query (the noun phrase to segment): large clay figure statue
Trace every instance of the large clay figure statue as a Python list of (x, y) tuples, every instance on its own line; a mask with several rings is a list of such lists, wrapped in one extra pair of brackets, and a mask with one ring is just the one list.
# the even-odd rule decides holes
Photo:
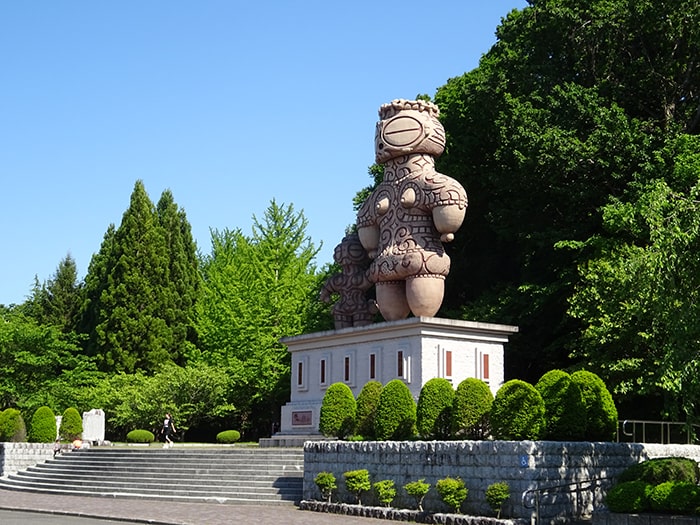
[(320, 299), (325, 302), (330, 302), (332, 294), (338, 294), (339, 296), (332, 309), (336, 329), (366, 325), (371, 324), (373, 316), (377, 311), (374, 300), (366, 298), (366, 293), (372, 286), (367, 270), (370, 262), (366, 252), (360, 242), (357, 234), (349, 234), (334, 249), (334, 261), (342, 267), (342, 272), (329, 277), (324, 284), (320, 292)]
[(423, 100), (411, 101), (400, 99), (381, 106), (376, 130), (375, 143), (376, 162), (384, 165), (384, 179), (360, 208), (357, 218), (357, 229), (360, 240), (372, 260), (369, 272), (370, 280), (375, 283), (377, 304), (384, 319), (388, 321), (406, 318), (411, 312), (416, 316), (434, 316), (440, 308), (444, 294), (444, 280), (450, 269), (450, 260), (441, 243), (452, 241), (465, 216), (467, 201), (466, 191), (456, 180), (435, 171), (435, 160), (445, 149), (445, 131), (438, 119), (440, 109), (435, 105)]

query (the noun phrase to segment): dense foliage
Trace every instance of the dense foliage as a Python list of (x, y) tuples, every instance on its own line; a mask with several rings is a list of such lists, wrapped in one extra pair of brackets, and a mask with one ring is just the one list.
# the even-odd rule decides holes
[(500, 516), (503, 504), (510, 498), (510, 488), (507, 482), (497, 482), (488, 486), (485, 492), (485, 497), (487, 502), (492, 510), (496, 514), (497, 520)]
[(377, 498), (380, 504), (386, 507), (390, 507), (393, 500), (395, 499), (397, 492), (396, 493), (395, 482), (392, 480), (381, 480), (373, 483), (373, 488)]
[(638, 513), (648, 511), (650, 508), (649, 496), (654, 486), (644, 481), (625, 481), (617, 484), (610, 489), (606, 496), (606, 504), (610, 511), (622, 513)]
[(571, 381), (579, 386), (585, 407), (585, 419), (586, 423), (585, 438), (591, 441), (606, 441), (614, 439), (617, 430), (618, 420), (618, 411), (612, 396), (602, 379), (594, 373), (583, 370), (578, 370), (571, 375)]
[(375, 420), (382, 389), (381, 383), (377, 381), (369, 381), (363, 387), (356, 399), (356, 426), (355, 433), (366, 439), (372, 439), (376, 437), (375, 432)]
[(329, 386), (323, 398), (319, 418), (319, 431), (326, 436), (342, 439), (351, 433), (355, 427), (356, 401), (349, 387), (344, 383), (334, 383)]
[(416, 404), (409, 389), (404, 382), (395, 378), (384, 386), (381, 393), (375, 421), (375, 429), (376, 437), (381, 440), (402, 440), (410, 438), (415, 434), (416, 414)]
[(669, 458), (655, 458), (639, 463), (627, 468), (618, 478), (620, 482), (633, 481), (643, 481), (650, 484), (655, 485), (668, 481), (672, 481), (696, 483), (700, 480), (700, 472), (697, 463), (692, 458), (674, 457)]
[(419, 480), (407, 483), (404, 487), (404, 489), (408, 495), (415, 499), (417, 509), (422, 512), (423, 510), (423, 501), (429, 490), (431, 485), (423, 480), (425, 479), (419, 479)]
[(443, 440), (451, 437), (452, 415), (452, 409), (454, 398), (454, 390), (451, 383), (447, 379), (441, 378), (432, 378), (423, 385), (420, 393), (416, 411), (416, 425), (418, 433), (423, 439), (430, 439)]
[(343, 473), (345, 484), (347, 491), (355, 496), (357, 504), (361, 505), (361, 497), (363, 493), (371, 489), (371, 484), (369, 472), (365, 469), (357, 469), (359, 470), (348, 471)]
[(555, 369), (545, 373), (535, 385), (543, 399), (545, 407), (545, 425), (543, 439), (565, 441), (577, 441), (583, 439), (586, 428), (586, 408), (579, 385), (571, 379), (570, 375), (564, 371)]
[(236, 430), (228, 430), (220, 432), (216, 435), (216, 442), (224, 444), (232, 444), (240, 440), (240, 433)]
[(127, 433), (126, 437), (126, 441), (132, 443), (151, 443), (155, 441), (155, 437), (153, 433), (147, 430), (141, 429), (136, 429)]
[(447, 477), (439, 480), (436, 483), (436, 489), (442, 501), (452, 509), (455, 513), (459, 513), (461, 506), (468, 494), (468, 490), (465, 486), (464, 481), (460, 478)]
[(314, 479), (314, 481), (320, 492), (322, 496), (326, 502), (330, 503), (333, 494), (337, 489), (337, 484), (335, 476), (332, 473), (323, 471), (325, 472), (319, 472)]
[(57, 437), (57, 428), (55, 414), (49, 407), (45, 406), (38, 408), (34, 413), (31, 419), (27, 437), (30, 442), (39, 443), (49, 443), (54, 441)]
[(82, 417), (78, 411), (73, 407), (69, 407), (63, 412), (59, 428), (59, 438), (65, 441), (71, 441), (82, 438), (83, 426)]
[(8, 408), (1, 412), (0, 413), (0, 442), (22, 442), (26, 440), (27, 436), (26, 425), (20, 411), (14, 408)]
[(545, 407), (541, 395), (533, 386), (526, 382), (519, 380), (510, 380), (500, 387), (495, 397), (490, 417), (493, 437), (500, 440), (536, 440), (540, 438), (545, 427)]
[(457, 437), (476, 440), (485, 438), (490, 434), (489, 419), (494, 397), (488, 385), (482, 380), (475, 378), (468, 378), (459, 383), (454, 396), (453, 413), (453, 434)]

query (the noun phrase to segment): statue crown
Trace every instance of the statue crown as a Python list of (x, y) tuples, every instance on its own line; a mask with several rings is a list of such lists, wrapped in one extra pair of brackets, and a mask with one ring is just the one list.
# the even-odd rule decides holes
[(439, 109), (437, 105), (431, 102), (420, 100), (395, 99), (389, 103), (381, 105), (379, 112), (380, 119), (384, 120), (393, 117), (398, 113), (405, 110), (411, 110), (423, 112), (427, 112), (429, 116), (437, 118), (439, 115)]

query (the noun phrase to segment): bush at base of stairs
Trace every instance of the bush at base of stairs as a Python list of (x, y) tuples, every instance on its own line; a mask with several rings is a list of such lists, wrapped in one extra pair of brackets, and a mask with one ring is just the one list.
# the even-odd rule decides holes
[(126, 441), (132, 443), (150, 443), (154, 441), (155, 437), (153, 433), (147, 430), (137, 429), (129, 432), (126, 437)]
[(9, 408), (0, 413), (0, 442), (24, 442), (27, 438), (26, 426), (19, 409)]
[(28, 435), (29, 442), (40, 443), (49, 443), (54, 442), (57, 436), (57, 430), (55, 414), (48, 406), (42, 406), (36, 410), (32, 418)]
[(237, 442), (240, 438), (240, 433), (235, 430), (226, 430), (228, 431), (223, 431), (217, 434), (216, 439), (217, 443), (227, 444), (231, 444)]

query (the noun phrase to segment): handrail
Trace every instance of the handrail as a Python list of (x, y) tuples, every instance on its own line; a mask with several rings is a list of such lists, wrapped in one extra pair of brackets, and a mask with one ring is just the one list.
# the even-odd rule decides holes
[[(611, 481), (612, 478), (606, 477), (599, 477), (591, 479), (582, 480), (544, 487), (540, 487), (524, 491), (522, 495), (522, 504), (524, 508), (534, 510), (531, 522), (534, 525), (539, 524), (540, 516), (540, 502), (542, 496), (551, 492), (560, 492), (564, 489), (572, 487), (577, 489), (566, 491), (570, 493), (575, 492), (577, 500), (575, 506), (579, 506), (578, 500), (580, 493), (584, 488), (582, 485), (587, 484), (591, 484), (594, 488), (607, 481)], [(591, 488), (590, 486), (585, 488)]]
[[(685, 437), (686, 444), (692, 444), (698, 441), (697, 437), (700, 433), (700, 425), (678, 422), (646, 420), (634, 420), (628, 419), (617, 423), (621, 426), (621, 433), (625, 436), (632, 438), (631, 442), (637, 442), (646, 443), (652, 441), (647, 441), (647, 426), (658, 425), (660, 434), (660, 444), (670, 444), (673, 442), (672, 429), (680, 427), (681, 430), (685, 430)], [(641, 425), (641, 440), (637, 439), (637, 427)], [(617, 436), (617, 441), (620, 442), (620, 432)], [(631, 424), (631, 430), (628, 428)]]

